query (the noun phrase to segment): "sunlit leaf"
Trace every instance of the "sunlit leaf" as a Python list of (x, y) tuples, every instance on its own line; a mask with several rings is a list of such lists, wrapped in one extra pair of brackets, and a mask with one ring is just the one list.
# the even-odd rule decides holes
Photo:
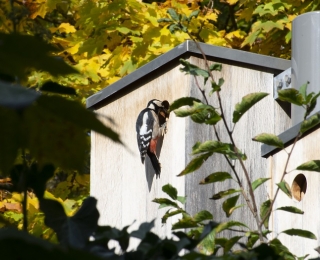
[(178, 175), (176, 176), (182, 176), (190, 173), (194, 171), (195, 171), (200, 168), (203, 163), (213, 154), (211, 153), (206, 153), (194, 158), (193, 158), (182, 172)]
[(224, 79), (222, 78), (220, 78), (218, 83), (217, 83), (214, 81), (211, 82), (211, 85), (212, 89), (209, 93), (209, 96), (211, 96), (214, 92), (219, 91), (221, 91), (221, 86), (223, 85), (224, 81)]
[(280, 232), (291, 236), (297, 236), (301, 237), (306, 238), (317, 240), (317, 237), (311, 232), (306, 230), (298, 229), (292, 229), (294, 228), (290, 229)]
[(305, 101), (307, 97), (307, 87), (309, 83), (310, 82), (308, 82), (304, 84), (299, 88), (299, 92), (302, 96)]
[(258, 92), (256, 93), (252, 93), (247, 95), (242, 98), (241, 102), (236, 104), (235, 109), (233, 113), (233, 123), (235, 123), (239, 121), (239, 120), (243, 115), (246, 112), (254, 105), (262, 99), (268, 95), (268, 93)]
[(186, 108), (180, 108), (175, 110), (174, 112), (178, 117), (182, 117), (191, 116), (191, 118), (194, 122), (199, 123), (203, 123), (211, 125), (214, 125), (221, 120), (221, 116), (217, 113), (214, 107), (201, 103), (195, 102), (194, 101), (193, 106)]
[(241, 222), (235, 221), (227, 221), (229, 222), (224, 222), (219, 224), (215, 229), (216, 232), (219, 233), (225, 230), (235, 226), (241, 227), (245, 227), (245, 228), (249, 229), (248, 226)]
[(300, 165), (295, 169), (299, 170), (312, 171), (320, 172), (320, 160), (313, 160), (309, 161)]
[(263, 133), (256, 136), (251, 140), (259, 142), (272, 146), (274, 146), (279, 148), (283, 148), (284, 146), (283, 141), (282, 143), (281, 139), (277, 136), (273, 134)]
[(180, 203), (185, 204), (186, 202), (186, 197), (182, 196), (177, 196), (177, 199)]
[(211, 71), (221, 71), (222, 67), (222, 64), (218, 63), (213, 63), (215, 64), (211, 64), (209, 68), (210, 68)]
[(282, 182), (275, 184), (290, 198), (292, 198), (292, 195), (291, 190), (289, 185), (286, 181), (282, 181)]
[(151, 201), (154, 202), (158, 204), (160, 204), (159, 207), (160, 208), (169, 207), (169, 206), (179, 209), (180, 207), (176, 204), (178, 203), (173, 202), (173, 201), (166, 198), (155, 198), (155, 199)]
[(180, 98), (174, 101), (170, 106), (170, 111), (172, 111), (179, 108), (183, 106), (192, 106), (194, 102), (201, 102), (200, 100), (192, 97), (182, 97), (184, 98)]
[(215, 172), (206, 177), (205, 179), (201, 180), (199, 184), (206, 184), (218, 182), (221, 182), (227, 179), (232, 179), (231, 175), (227, 172)]
[(227, 196), (235, 193), (240, 192), (240, 190), (233, 189), (229, 189), (225, 191), (222, 191), (213, 195), (210, 199), (217, 200)]
[(208, 79), (210, 75), (208, 71), (200, 68), (197, 66), (193, 64), (192, 64), (186, 60), (182, 59), (179, 59), (180, 63), (185, 67), (181, 68), (180, 67), (180, 71), (184, 72), (187, 74), (193, 75), (196, 76), (202, 76), (204, 79), (204, 85)]
[(281, 101), (284, 101), (289, 102), (296, 105), (301, 106), (303, 105), (304, 101), (304, 99), (302, 95), (298, 90), (291, 88), (289, 89), (278, 90), (278, 96)]
[(222, 207), (224, 211), (225, 212), (227, 217), (231, 217), (230, 216), (237, 207), (236, 208), (236, 204), (239, 198), (239, 195), (238, 195), (231, 197), (224, 201)]
[(179, 210), (170, 211), (170, 210), (165, 213), (162, 218), (162, 223), (166, 223), (167, 219), (172, 216), (174, 216), (178, 214), (185, 213), (185, 211), (181, 209), (177, 209)]
[(307, 131), (311, 129), (320, 123), (320, 115), (318, 114), (316, 114), (307, 119), (303, 121), (300, 127), (300, 131), (301, 133), (305, 133)]
[(275, 210), (280, 210), (289, 212), (297, 214), (304, 214), (304, 211), (301, 210), (293, 206), (286, 206), (278, 208)]
[(251, 183), (253, 191), (256, 189), (265, 182), (271, 179), (272, 178), (260, 178)]

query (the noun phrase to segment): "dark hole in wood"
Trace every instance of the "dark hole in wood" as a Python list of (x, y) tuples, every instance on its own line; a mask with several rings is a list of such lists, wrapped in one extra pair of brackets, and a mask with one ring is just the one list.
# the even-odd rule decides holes
[(306, 192), (307, 188), (307, 182), (306, 177), (302, 174), (298, 174), (293, 181), (291, 188), (292, 194), (294, 198), (298, 201), (301, 201), (303, 198)]

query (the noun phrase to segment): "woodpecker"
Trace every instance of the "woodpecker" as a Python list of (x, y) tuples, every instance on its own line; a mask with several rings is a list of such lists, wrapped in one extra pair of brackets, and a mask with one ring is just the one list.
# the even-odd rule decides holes
[(169, 117), (169, 102), (166, 100), (162, 101), (155, 99), (148, 101), (147, 107), (141, 111), (137, 119), (136, 124), (137, 140), (141, 158), (141, 162), (144, 163), (146, 154), (148, 154), (156, 174), (156, 177), (160, 177), (161, 170), (161, 166), (156, 153), (156, 149), (158, 138), (164, 135), (167, 131), (167, 121)]

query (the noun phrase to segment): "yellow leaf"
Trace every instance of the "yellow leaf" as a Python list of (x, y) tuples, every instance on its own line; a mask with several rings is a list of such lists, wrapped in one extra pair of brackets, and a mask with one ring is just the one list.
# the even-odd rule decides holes
[(209, 14), (205, 16), (205, 18), (210, 20), (217, 21), (218, 16), (217, 15), (217, 14), (212, 12), (212, 13)]
[(227, 2), (229, 5), (233, 5), (237, 3), (239, 1), (237, 0), (227, 0)]
[(71, 54), (76, 54), (78, 52), (80, 45), (80, 43), (78, 43), (72, 47), (69, 48), (64, 51), (66, 51), (70, 53)]
[(38, 1), (27, 1), (28, 9), (30, 13), (30, 17), (31, 19), (35, 19), (38, 15), (39, 16), (43, 18), (44, 18), (47, 12), (47, 10), (46, 1), (41, 1), (42, 0)]
[(60, 32), (71, 33), (76, 32), (76, 30), (74, 26), (69, 24), (70, 23), (61, 23), (59, 27)]

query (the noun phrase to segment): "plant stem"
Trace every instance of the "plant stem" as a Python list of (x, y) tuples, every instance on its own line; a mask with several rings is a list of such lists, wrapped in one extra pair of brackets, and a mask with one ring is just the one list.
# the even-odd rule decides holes
[(28, 197), (27, 190), (27, 166), (25, 150), (23, 148), (22, 152), (23, 160), (23, 165), (24, 165), (21, 177), (21, 179), (23, 190), (23, 199), (22, 203), (23, 221), (23, 230), (27, 232), (28, 225), (27, 214), (27, 195)]
[[(260, 218), (257, 209), (255, 196), (252, 188), (250, 179), (249, 174), (243, 162), (243, 161), (238, 153), (235, 142), (233, 138), (232, 133), (229, 128), (225, 117), (223, 108), (221, 98), (219, 91), (216, 91), (216, 93), (219, 105), (222, 120), (227, 131), (230, 140), (232, 144), (235, 147), (235, 151), (238, 158), (241, 166), (243, 170), (249, 188), (249, 192), (252, 202), (249, 199), (244, 190), (240, 180), (237, 174), (235, 174), (239, 184), (240, 187), (247, 203), (256, 221), (258, 227), (259, 237), (260, 241), (263, 242), (262, 227), (260, 224)], [(194, 41), (202, 55), (209, 74), (212, 81), (214, 81), (213, 75), (210, 69), (210, 67), (207, 58), (200, 45), (192, 36), (189, 32), (187, 32), (190, 38)], [(207, 103), (208, 105), (208, 102), (205, 96), (204, 90), (203, 90), (198, 86)], [(237, 173), (236, 172), (233, 166), (232, 168), (234, 172), (235, 173)], [(217, 132), (215, 131), (217, 138), (218, 138)], [(225, 156), (227, 160), (228, 162), (228, 158)]]
[[(288, 155), (283, 172), (282, 176), (280, 180), (280, 182), (282, 182), (284, 178), (287, 173), (287, 169), (290, 158), (292, 154), (294, 148), (297, 142), (301, 136), (301, 133), (299, 133), (294, 140), (294, 141), (291, 148), (290, 153), (289, 151)], [(262, 227), (263, 224), (270, 214), (272, 210), (273, 206), (279, 192), (280, 188), (278, 187), (277, 187), (273, 200), (271, 200), (271, 203), (269, 208), (263, 219), (261, 221), (259, 226)]]

